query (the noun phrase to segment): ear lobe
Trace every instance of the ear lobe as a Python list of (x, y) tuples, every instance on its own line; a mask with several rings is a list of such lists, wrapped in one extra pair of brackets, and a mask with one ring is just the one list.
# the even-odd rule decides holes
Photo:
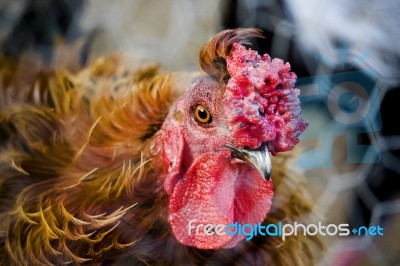
[(168, 194), (172, 194), (174, 185), (175, 185), (180, 173), (183, 153), (184, 145), (184, 138), (181, 129), (177, 127), (173, 127), (165, 130), (164, 134), (163, 143), (163, 151), (162, 149), (164, 167), (165, 167), (167, 174), (164, 184), (164, 187)]

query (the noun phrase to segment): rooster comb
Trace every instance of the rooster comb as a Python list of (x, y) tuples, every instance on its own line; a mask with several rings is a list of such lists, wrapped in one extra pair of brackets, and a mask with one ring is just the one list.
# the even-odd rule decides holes
[(251, 28), (246, 29), (229, 29), (221, 32), (216, 35), (212, 38), (201, 48), (199, 56), (200, 63), (201, 69), (213, 78), (221, 82), (226, 83), (230, 77), (227, 70), (226, 63), (226, 58), (231, 54), (233, 47), (233, 43), (249, 44), (249, 38), (257, 37), (258, 38), (263, 38), (262, 31), (259, 29)]

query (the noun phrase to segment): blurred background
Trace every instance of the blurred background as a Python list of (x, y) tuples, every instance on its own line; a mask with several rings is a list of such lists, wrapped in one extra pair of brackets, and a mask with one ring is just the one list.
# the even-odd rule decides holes
[(310, 0), (306, 2), (299, 0), (167, 0), (163, 1), (145, 0), (58, 0), (18, 0), (10, 1), (0, 0), (0, 55), (17, 62), (32, 54), (41, 58), (45, 67), (52, 68), (69, 65), (69, 69), (76, 70), (100, 56), (117, 52), (131, 56), (139, 62), (153, 61), (160, 62), (165, 71), (198, 71), (198, 50), (209, 38), (219, 31), (227, 28), (256, 27), (264, 30), (265, 39), (254, 40), (252, 48), (290, 62), (292, 69), (298, 76), (297, 86), (300, 90), (304, 117), (311, 122), (298, 149), (299, 155), (293, 166), (303, 171), (309, 182), (309, 186), (316, 204), (315, 211), (325, 216), (325, 223), (348, 223), (351, 227), (381, 225), (384, 229), (384, 236), (374, 236), (326, 237), (328, 248), (319, 265), (400, 265), (400, 118), (400, 3), (395, 0), (362, 0), (346, 1)]

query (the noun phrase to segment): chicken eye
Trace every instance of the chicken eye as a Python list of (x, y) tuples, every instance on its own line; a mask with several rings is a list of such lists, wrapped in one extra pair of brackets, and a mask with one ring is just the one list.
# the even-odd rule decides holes
[(212, 117), (210, 112), (202, 105), (198, 105), (195, 107), (194, 114), (196, 119), (199, 123), (204, 124), (208, 124), (212, 122)]

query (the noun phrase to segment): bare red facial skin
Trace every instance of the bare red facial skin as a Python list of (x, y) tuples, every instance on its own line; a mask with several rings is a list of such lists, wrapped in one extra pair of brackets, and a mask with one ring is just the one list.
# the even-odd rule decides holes
[[(215, 226), (220, 224), (225, 225), (237, 222), (241, 224), (254, 224), (263, 220), (266, 216), (270, 208), (273, 193), (271, 180), (265, 180), (256, 169), (249, 165), (232, 157), (229, 149), (223, 145), (230, 143), (231, 135), (224, 116), (222, 115), (223, 109), (221, 97), (215, 93), (219, 85), (213, 79), (203, 78), (193, 84), (183, 96), (179, 99), (171, 110), (160, 133), (163, 163), (166, 170), (164, 189), (170, 195), (169, 206), (169, 221), (174, 235), (178, 241), (184, 245), (204, 249), (232, 248), (246, 236), (215, 235), (209, 236), (201, 229), (197, 235), (195, 228), (189, 233), (189, 222), (194, 219), (193, 226), (211, 224)], [(198, 103), (206, 106), (213, 115), (212, 123), (205, 125), (201, 125), (196, 122), (193, 113), (193, 108)]]
[[(225, 226), (231, 223), (237, 222), (241, 224), (256, 223), (264, 219), (271, 205), (272, 191), (272, 183), (264, 180), (256, 170), (245, 164), (233, 164), (229, 152), (221, 152), (201, 155), (191, 166), (182, 180), (177, 183), (170, 199), (170, 222), (175, 235), (183, 244), (203, 249), (209, 249), (228, 248), (236, 245), (244, 236), (231, 236), (227, 234), (219, 235), (205, 235), (204, 227), (200, 227), (196, 235), (196, 226), (209, 224), (215, 226), (221, 224)], [(188, 227), (190, 220), (194, 220), (192, 230)]]
[[(260, 56), (255, 52), (235, 43), (233, 52), (227, 59), (227, 68), (231, 77), (223, 90), (218, 82), (208, 77), (202, 77), (195, 81), (192, 85), (174, 105), (164, 123), (159, 135), (162, 151), (162, 157), (165, 170), (164, 189), (170, 197), (169, 204), (169, 221), (174, 235), (178, 241), (184, 245), (204, 249), (231, 248), (238, 244), (245, 236), (216, 235), (206, 235), (201, 225), (211, 224), (215, 226), (219, 224), (226, 225), (236, 222), (242, 224), (255, 224), (264, 220), (270, 209), (273, 195), (272, 180), (265, 180), (258, 171), (248, 164), (232, 157), (230, 150), (224, 145), (229, 144), (239, 148), (244, 147), (255, 149), (265, 142), (272, 154), (292, 149), (299, 142), (298, 137), (309, 124), (299, 117), (301, 111), (298, 98), (299, 91), (293, 87), (297, 76), (290, 70), (290, 64), (285, 64), (279, 59), (271, 60), (268, 55)], [(199, 103), (211, 113), (212, 121), (208, 124), (197, 123), (193, 111)], [(192, 220), (193, 229), (190, 231), (189, 225)], [(198, 226), (201, 230), (195, 231)]]
[(300, 118), (301, 111), (300, 102), (298, 98), (299, 90), (294, 88), (296, 77), (295, 73), (291, 72), (289, 63), (284, 64), (281, 59), (272, 59), (266, 54), (261, 56), (255, 51), (246, 48), (239, 44), (234, 44), (232, 54), (227, 59), (227, 69), (231, 77), (228, 82), (224, 95), (225, 113), (228, 120), (230, 130), (233, 131), (233, 137), (236, 147), (248, 147), (254, 149), (259, 147), (262, 143), (267, 142), (269, 151), (274, 155), (279, 152), (291, 150), (299, 141), (299, 136), (305, 129), (308, 125), (308, 122)]

